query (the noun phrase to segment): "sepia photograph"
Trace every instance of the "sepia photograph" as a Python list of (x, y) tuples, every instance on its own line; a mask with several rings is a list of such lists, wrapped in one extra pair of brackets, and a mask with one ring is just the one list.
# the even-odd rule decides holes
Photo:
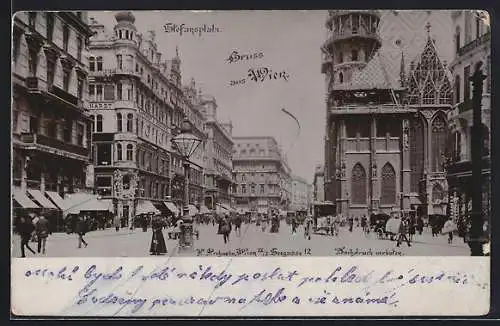
[(489, 256), (491, 201), (491, 30), (488, 12), (472, 10), (155, 11), (22, 11), (12, 15), (11, 204), (12, 258), (108, 257), (336, 257)]

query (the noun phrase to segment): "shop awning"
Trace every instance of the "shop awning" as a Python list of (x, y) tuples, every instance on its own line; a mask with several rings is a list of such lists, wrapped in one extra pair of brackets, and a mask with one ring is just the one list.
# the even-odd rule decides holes
[(179, 211), (177, 207), (171, 202), (164, 202), (165, 205), (173, 214), (178, 215), (179, 213)]
[(97, 195), (90, 194), (84, 193), (78, 193), (76, 194), (70, 194), (64, 201), (65, 210), (63, 211), (63, 215), (66, 216), (69, 214), (78, 214), (82, 211), (110, 211), (109, 202), (104, 201), (98, 199)]
[(158, 214), (162, 213), (149, 201), (145, 200), (140, 200), (137, 205), (135, 215), (148, 214), (152, 213), (153, 214)]
[(47, 191), (46, 190), (46, 195), (52, 200), (59, 209), (64, 210), (65, 208), (64, 204), (64, 200), (61, 197), (57, 192)]
[(193, 205), (192, 204), (188, 205), (188, 215), (191, 216), (197, 215), (199, 213), (198, 209)]
[(53, 209), (58, 209), (49, 199), (45, 197), (43, 193), (39, 190), (33, 189), (28, 189), (28, 193), (44, 208)]
[(23, 208), (27, 208), (25, 209), (32, 208), (41, 208), (30, 199), (29, 198), (25, 192), (24, 192), (19, 188), (14, 188), (12, 189), (12, 193), (13, 199)]
[(422, 203), (418, 197), (410, 197), (410, 204), (413, 205), (421, 205)]
[(200, 208), (200, 214), (209, 214), (210, 212), (208, 208), (204, 205), (201, 205)]

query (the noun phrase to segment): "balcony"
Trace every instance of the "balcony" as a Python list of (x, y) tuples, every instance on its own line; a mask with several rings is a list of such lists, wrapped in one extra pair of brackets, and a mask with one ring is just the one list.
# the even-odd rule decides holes
[(400, 150), (399, 145), (399, 137), (392, 137), (388, 138), (382, 137), (377, 137), (375, 141), (376, 150), (377, 152), (381, 151), (382, 152), (387, 151), (391, 152), (398, 151)]
[(369, 138), (359, 138), (359, 140), (355, 138), (349, 138), (347, 139), (346, 140), (346, 151), (351, 152), (366, 152), (370, 150), (370, 145)]
[(335, 31), (331, 32), (329, 37), (325, 43), (325, 47), (329, 47), (335, 43), (339, 41), (357, 37), (362, 38), (370, 38), (381, 43), (382, 42), (380, 37), (376, 31), (372, 32), (366, 30), (362, 28), (356, 31), (347, 30), (343, 31)]
[(459, 48), (457, 52), (457, 56), (461, 57), (474, 49), (490, 41), (491, 39), (491, 31), (488, 31), (488, 32), (479, 37), (460, 48)]
[(89, 153), (89, 149), (82, 146), (69, 143), (62, 141), (58, 139), (39, 134), (27, 133), (23, 133), (21, 136), (21, 141), (26, 144), (40, 145), (49, 147), (55, 149), (78, 155), (88, 157)]

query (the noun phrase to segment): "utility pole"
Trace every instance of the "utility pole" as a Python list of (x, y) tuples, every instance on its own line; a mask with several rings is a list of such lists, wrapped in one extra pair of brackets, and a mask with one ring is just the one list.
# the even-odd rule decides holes
[(469, 246), (471, 250), (471, 256), (483, 256), (483, 250), (482, 246), (485, 241), (483, 235), (482, 197), (483, 192), (482, 187), (482, 181), (483, 141), (482, 128), (481, 107), (483, 88), (483, 82), (486, 77), (482, 72), (482, 67), (483, 63), (480, 61), (475, 66), (475, 71), (473, 75), (470, 79), (473, 85), (473, 93), (472, 102), (473, 118), (471, 150), (472, 158), (472, 204), (471, 221)]

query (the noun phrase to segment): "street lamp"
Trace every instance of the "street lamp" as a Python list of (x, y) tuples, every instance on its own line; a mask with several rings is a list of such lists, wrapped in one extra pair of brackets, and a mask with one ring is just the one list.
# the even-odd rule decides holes
[[(183, 158), (184, 176), (184, 182), (185, 186), (184, 193), (184, 219), (187, 220), (189, 209), (188, 205), (189, 203), (189, 176), (190, 166), (189, 159), (193, 154), (201, 143), (201, 139), (191, 133), (191, 123), (186, 119), (182, 122), (181, 132), (172, 139), (172, 143), (175, 148)], [(181, 236), (180, 241), (181, 247), (188, 246), (189, 248), (192, 244), (192, 223), (190, 226), (186, 225), (184, 227), (184, 232), (181, 232)], [(185, 237), (189, 231), (191, 236), (189, 240), (185, 238)]]

